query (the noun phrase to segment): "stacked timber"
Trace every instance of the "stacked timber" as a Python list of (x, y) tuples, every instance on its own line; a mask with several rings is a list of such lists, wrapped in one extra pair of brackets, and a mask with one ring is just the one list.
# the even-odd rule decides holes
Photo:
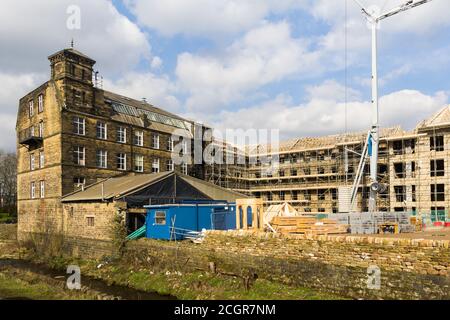
[(301, 217), (274, 217), (271, 224), (275, 231), (284, 234), (299, 234), (318, 235), (339, 234), (343, 234), (348, 233), (348, 226), (346, 225), (339, 224), (335, 221), (330, 219), (322, 219), (320, 220), (314, 217), (309, 217), (303, 216)]

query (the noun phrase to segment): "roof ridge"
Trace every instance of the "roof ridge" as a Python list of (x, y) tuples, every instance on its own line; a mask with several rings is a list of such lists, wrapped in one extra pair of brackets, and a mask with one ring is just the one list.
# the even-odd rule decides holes
[[(177, 175), (184, 180), (189, 183), (190, 182), (185, 179), (190, 179), (206, 185), (210, 184), (210, 183), (204, 180), (194, 177), (177, 172)], [(234, 191), (230, 189), (225, 188), (221, 186), (217, 185), (214, 184), (214, 187), (222, 190), (225, 191), (233, 193), (237, 195), (242, 195), (240, 196), (246, 197), (246, 196), (238, 192)]]
[(432, 121), (434, 121), (439, 117), (445, 113), (445, 112), (450, 110), (450, 105), (445, 105), (447, 106), (443, 107), (433, 119)]
[[(124, 197), (128, 194), (134, 192), (138, 191), (141, 189), (146, 187), (146, 183), (150, 182), (149, 181), (145, 181), (135, 187), (128, 189), (123, 192), (113, 196), (113, 198)], [(151, 183), (155, 183), (160, 181), (162, 179), (166, 178), (174, 173), (173, 171), (168, 171), (164, 172), (157, 173), (155, 174), (160, 176), (159, 177), (151, 181)], [(140, 176), (147, 176), (151, 177), (155, 175), (154, 173), (150, 174), (144, 174)]]

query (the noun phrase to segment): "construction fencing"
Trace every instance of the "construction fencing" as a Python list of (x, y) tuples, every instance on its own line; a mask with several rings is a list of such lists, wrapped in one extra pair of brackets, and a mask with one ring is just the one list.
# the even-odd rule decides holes
[(424, 223), (429, 222), (433, 223), (436, 222), (443, 222), (450, 221), (448, 215), (447, 210), (433, 210), (429, 213), (422, 213), (421, 216), (424, 221)]
[(353, 234), (377, 234), (381, 226), (392, 223), (393, 224), (398, 224), (399, 232), (402, 233), (415, 232), (415, 226), (411, 225), (410, 218), (412, 214), (408, 212), (377, 212), (375, 213), (349, 213), (333, 214), (328, 216), (329, 219), (334, 220), (341, 224), (349, 225), (350, 231)]

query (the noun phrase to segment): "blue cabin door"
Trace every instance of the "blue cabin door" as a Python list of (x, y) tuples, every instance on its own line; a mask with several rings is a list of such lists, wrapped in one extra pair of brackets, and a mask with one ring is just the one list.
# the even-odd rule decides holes
[(229, 211), (215, 211), (213, 214), (213, 226), (214, 230), (227, 230), (226, 216), (228, 212)]
[(247, 224), (249, 228), (252, 227), (253, 218), (252, 215), (252, 209), (253, 208), (249, 207), (247, 209)]
[(239, 213), (240, 228), (243, 228), (243, 211), (242, 207), (239, 207), (239, 210), (238, 215)]

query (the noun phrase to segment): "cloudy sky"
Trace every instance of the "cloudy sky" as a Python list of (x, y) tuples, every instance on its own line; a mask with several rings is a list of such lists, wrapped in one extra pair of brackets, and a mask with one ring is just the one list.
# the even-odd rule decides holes
[[(71, 38), (75, 38), (75, 47), (98, 61), (96, 67), (105, 78), (105, 88), (138, 99), (145, 98), (152, 103), (168, 110), (222, 129), (279, 128), (283, 138), (313, 136), (345, 132), (347, 123), (348, 130), (365, 130), (370, 125), (370, 31), (358, 8), (352, 0), (70, 0), (2, 0), (0, 15), (0, 116), (0, 148), (14, 150), (16, 113), (19, 98), (49, 78), (48, 55), (69, 46)], [(408, 130), (449, 102), (450, 88), (450, 1), (435, 0), (430, 3), (385, 21), (380, 25), (380, 67), (381, 122), (383, 126), (401, 125)], [(78, 31), (67, 28), (68, 9), (72, 4), (81, 8), (81, 27)], [(360, 0), (377, 10), (387, 10), (403, 2), (399, 0)]]

